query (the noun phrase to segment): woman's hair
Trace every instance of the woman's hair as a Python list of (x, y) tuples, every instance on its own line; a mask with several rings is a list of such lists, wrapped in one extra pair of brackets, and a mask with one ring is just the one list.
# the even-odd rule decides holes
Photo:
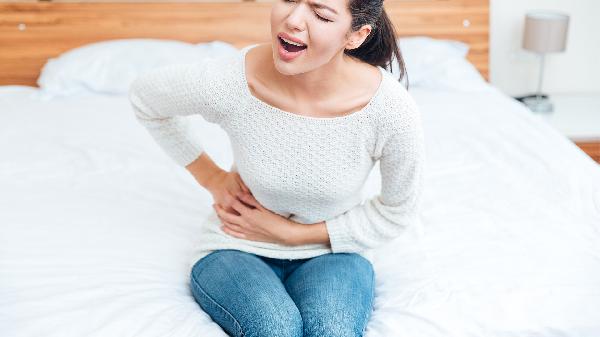
[[(372, 29), (370, 33), (360, 46), (354, 49), (345, 50), (345, 53), (372, 65), (383, 67), (392, 72), (393, 58), (394, 54), (398, 63), (400, 76), (398, 80), (401, 82), (407, 75), (404, 61), (397, 43), (394, 27), (392, 23), (387, 15), (383, 6), (383, 0), (349, 0), (349, 8), (352, 18), (351, 31), (356, 31), (366, 24), (371, 25)], [(406, 87), (408, 87), (408, 81), (406, 78)]]

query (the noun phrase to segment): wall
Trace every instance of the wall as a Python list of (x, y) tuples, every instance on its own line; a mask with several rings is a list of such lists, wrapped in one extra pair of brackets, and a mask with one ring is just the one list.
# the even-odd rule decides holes
[(491, 47), (490, 64), (490, 81), (509, 95), (518, 95), (531, 93), (536, 90), (537, 86), (539, 64), (537, 55), (526, 51), (521, 48), (522, 34), (525, 13), (530, 10), (544, 9), (560, 11), (570, 15), (570, 23), (567, 44), (567, 49), (564, 53), (547, 54), (542, 91), (550, 94), (557, 93), (590, 92), (600, 93), (600, 20), (598, 16), (600, 12), (600, 1), (596, 0), (490, 0), (490, 43)]

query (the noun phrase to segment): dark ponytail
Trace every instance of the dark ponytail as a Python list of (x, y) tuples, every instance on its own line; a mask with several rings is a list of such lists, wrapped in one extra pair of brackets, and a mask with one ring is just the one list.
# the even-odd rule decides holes
[(371, 25), (372, 29), (369, 35), (358, 48), (345, 50), (346, 54), (361, 60), (375, 66), (380, 66), (391, 72), (393, 64), (397, 62), (400, 75), (398, 80), (401, 82), (406, 78), (406, 86), (408, 89), (408, 82), (405, 65), (396, 39), (394, 27), (385, 10), (382, 0), (349, 0), (349, 8), (352, 18), (351, 31), (356, 31), (366, 24)]

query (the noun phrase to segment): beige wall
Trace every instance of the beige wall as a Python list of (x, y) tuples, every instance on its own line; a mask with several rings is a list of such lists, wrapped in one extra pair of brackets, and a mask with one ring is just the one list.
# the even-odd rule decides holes
[(538, 65), (538, 57), (521, 49), (522, 33), (525, 13), (530, 10), (541, 9), (557, 10), (569, 14), (571, 18), (566, 52), (558, 54), (547, 54), (546, 61), (545, 75), (543, 91), (549, 93), (595, 92), (600, 94), (600, 1), (596, 0), (491, 0), (490, 17), (491, 24), (490, 41), (491, 47), (490, 64), (491, 68), (490, 77), (492, 83), (510, 95), (518, 95), (535, 91), (537, 85)]

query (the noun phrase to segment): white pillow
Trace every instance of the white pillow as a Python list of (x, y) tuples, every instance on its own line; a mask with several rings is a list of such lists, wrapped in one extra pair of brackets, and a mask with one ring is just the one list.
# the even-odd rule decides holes
[[(459, 41), (436, 39), (428, 37), (404, 37), (397, 40), (405, 63), (410, 87), (466, 91), (486, 90), (489, 85), (474, 66), (466, 59), (469, 49), (468, 45)], [(392, 73), (397, 77), (399, 76), (399, 69), (397, 61), (394, 56)]]
[(65, 52), (55, 58), (50, 58), (45, 64), (37, 81), (38, 86), (45, 94), (55, 96), (68, 95), (84, 92), (90, 92), (110, 94), (126, 94), (132, 81), (144, 72), (159, 67), (177, 63), (193, 63), (206, 56), (216, 56), (237, 52), (237, 47), (221, 41), (194, 44), (176, 40), (140, 38), (142, 39), (120, 39), (103, 41), (84, 45)]

